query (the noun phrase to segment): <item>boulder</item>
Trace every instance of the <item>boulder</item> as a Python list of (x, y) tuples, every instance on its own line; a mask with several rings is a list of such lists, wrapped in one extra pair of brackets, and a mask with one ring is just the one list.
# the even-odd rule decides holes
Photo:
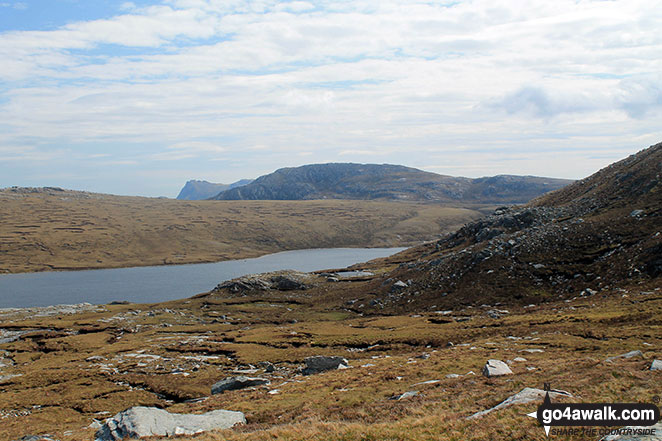
[(243, 376), (237, 376), (235, 377), (230, 377), (220, 381), (214, 384), (211, 389), (211, 394), (217, 394), (221, 393), (225, 391), (242, 389), (250, 387), (268, 384), (271, 382), (267, 379), (261, 378), (255, 378)]
[(128, 438), (139, 438), (155, 436), (190, 435), (214, 429), (228, 429), (237, 424), (246, 422), (244, 413), (224, 410), (217, 410), (202, 414), (182, 414), (170, 413), (162, 409), (138, 406), (130, 408), (119, 413), (106, 421), (96, 434), (96, 441), (116, 441)]
[(482, 372), (484, 376), (489, 377), (499, 376), (513, 374), (513, 373), (506, 363), (500, 360), (489, 359), (483, 368)]
[(418, 391), (408, 391), (404, 393), (399, 395), (396, 395), (390, 398), (390, 400), (398, 400), (396, 401), (402, 400), (408, 398), (414, 397), (414, 396), (418, 395)]
[(662, 370), (662, 360), (656, 360), (658, 359), (654, 360), (653, 361), (651, 365), (650, 370)]
[[(472, 419), (481, 417), (494, 411), (506, 408), (513, 405), (522, 404), (538, 401), (542, 401), (545, 397), (546, 391), (533, 388), (525, 388), (516, 394), (509, 397), (493, 408), (478, 412), (466, 418), (468, 419)], [(550, 398), (567, 397), (572, 397), (571, 393), (559, 390), (552, 390), (549, 392)]]
[(345, 358), (337, 356), (314, 356), (312, 357), (307, 357), (304, 361), (306, 366), (302, 372), (306, 375), (313, 374), (329, 370), (337, 369), (348, 366), (348, 362)]
[(608, 362), (611, 362), (618, 359), (628, 359), (636, 357), (643, 357), (643, 353), (639, 350), (634, 350), (636, 351), (631, 351), (626, 353), (611, 357), (608, 358), (604, 361)]

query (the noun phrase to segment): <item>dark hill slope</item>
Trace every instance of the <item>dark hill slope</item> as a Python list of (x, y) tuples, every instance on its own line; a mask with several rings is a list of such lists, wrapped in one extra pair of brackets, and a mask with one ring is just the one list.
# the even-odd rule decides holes
[(330, 163), (309, 165), (292, 168), (284, 168), (258, 178), (252, 183), (242, 187), (224, 191), (213, 198), (221, 200), (294, 200), (317, 199), (381, 199), (448, 202), (455, 201), (483, 203), (521, 203), (547, 192), (560, 188), (572, 182), (568, 180), (522, 176), (499, 176), (476, 179), (445, 176), (397, 165), (356, 164), (348, 163)]
[[(500, 208), (492, 215), (470, 224), (436, 242), (408, 250), (394, 257), (400, 262), (399, 267), (369, 287), (377, 294), (372, 309), (396, 311), (431, 308), (452, 308), (463, 304), (532, 303), (561, 298), (594, 295), (603, 290), (624, 286), (661, 287), (662, 281), (662, 144), (657, 144), (610, 166), (587, 178), (563, 189), (540, 198), (525, 206)], [(406, 282), (408, 287), (393, 286), (398, 280)]]

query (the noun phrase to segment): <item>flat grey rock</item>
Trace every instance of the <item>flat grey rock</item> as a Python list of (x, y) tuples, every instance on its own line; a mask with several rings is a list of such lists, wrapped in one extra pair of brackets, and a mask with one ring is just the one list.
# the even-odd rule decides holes
[(394, 400), (402, 400), (408, 398), (414, 397), (414, 396), (418, 395), (418, 391), (409, 391), (402, 394), (394, 396), (389, 399)]
[(349, 363), (345, 358), (337, 356), (315, 356), (311, 357), (307, 357), (304, 361), (306, 365), (303, 371), (304, 375), (308, 375), (330, 370), (338, 369), (342, 367), (347, 367)]
[(129, 438), (140, 438), (154, 436), (190, 435), (216, 429), (228, 429), (237, 424), (246, 422), (244, 413), (224, 410), (218, 410), (199, 415), (193, 414), (182, 414), (170, 413), (162, 409), (138, 406), (130, 408), (119, 413), (106, 421), (96, 434), (96, 441), (117, 441)]
[[(547, 393), (543, 390), (532, 388), (525, 388), (516, 394), (509, 397), (495, 407), (478, 412), (466, 418), (468, 419), (472, 419), (481, 417), (494, 411), (506, 408), (513, 405), (529, 403), (536, 401), (542, 401)], [(550, 398), (567, 397), (572, 397), (571, 393), (559, 390), (552, 390), (549, 392)]]
[(636, 351), (631, 351), (626, 353), (611, 357), (608, 358), (604, 361), (608, 362), (611, 362), (618, 359), (628, 359), (636, 357), (642, 357), (643, 359), (643, 353), (639, 350), (634, 350)]
[(267, 379), (256, 377), (236, 376), (227, 378), (216, 383), (212, 386), (211, 391), (212, 395), (221, 393), (226, 391), (243, 389), (250, 387), (268, 384), (271, 382)]
[(662, 360), (660, 360), (655, 359), (652, 363), (650, 369), (651, 370), (662, 370)]
[(484, 376), (489, 377), (508, 375), (513, 374), (512, 370), (508, 366), (507, 364), (500, 360), (489, 359), (483, 368), (482, 372)]

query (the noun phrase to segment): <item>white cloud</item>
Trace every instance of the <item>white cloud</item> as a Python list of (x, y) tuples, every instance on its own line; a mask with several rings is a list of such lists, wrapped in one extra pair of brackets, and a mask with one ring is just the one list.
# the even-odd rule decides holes
[[(528, 147), (529, 162), (509, 156), (512, 169), (499, 172), (531, 173), (541, 137), (550, 149), (584, 149), (595, 141), (624, 153), (662, 135), (657, 122), (662, 105), (662, 35), (658, 30), (662, 17), (661, 0), (604, 1), (505, 1), (471, 0), (442, 4), (425, 1), (282, 2), (274, 0), (171, 0), (145, 8), (125, 2), (120, 16), (75, 23), (50, 31), (12, 31), (0, 33), (0, 77), (7, 84), (0, 91), (1, 146), (55, 139), (63, 145), (125, 143), (160, 145), (160, 151), (139, 153), (157, 161), (229, 158), (235, 168), (266, 167), (285, 166), (292, 156), (309, 154), (309, 161), (366, 159), (379, 155), (380, 161), (425, 164), (430, 153), (448, 153), (467, 146), (490, 151)], [(550, 158), (548, 175), (565, 173), (564, 163)], [(454, 169), (471, 172), (473, 166), (459, 157)]]

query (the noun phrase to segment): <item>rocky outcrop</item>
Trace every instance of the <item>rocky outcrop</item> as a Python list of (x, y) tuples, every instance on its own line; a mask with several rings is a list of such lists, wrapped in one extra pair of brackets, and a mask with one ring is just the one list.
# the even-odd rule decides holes
[(227, 378), (216, 383), (212, 386), (211, 391), (212, 394), (218, 394), (226, 391), (243, 389), (245, 388), (269, 384), (271, 382), (267, 379), (261, 378), (255, 378), (243, 376), (236, 376)]
[(129, 438), (141, 438), (155, 436), (190, 435), (216, 429), (228, 429), (237, 424), (242, 424), (246, 422), (244, 413), (224, 410), (217, 410), (200, 415), (192, 414), (182, 414), (170, 413), (162, 409), (140, 406), (131, 408), (119, 413), (112, 418), (106, 421), (96, 434), (97, 441), (117, 441)]
[(306, 366), (303, 370), (303, 374), (308, 375), (315, 374), (324, 371), (348, 367), (349, 363), (345, 358), (337, 356), (312, 356), (314, 357), (309, 357), (304, 360)]
[(232, 293), (241, 293), (249, 291), (261, 291), (276, 290), (280, 291), (301, 290), (305, 290), (311, 288), (311, 281), (314, 277), (313, 275), (292, 271), (283, 271), (276, 273), (254, 274), (245, 276), (220, 283), (215, 287), (214, 291), (220, 291), (226, 289)]
[(489, 377), (508, 375), (513, 374), (512, 370), (511, 370), (506, 363), (500, 360), (489, 359), (483, 368), (482, 372), (484, 376)]
[[(541, 401), (545, 398), (546, 391), (533, 388), (525, 388), (516, 394), (509, 397), (494, 407), (471, 415), (466, 419), (472, 419), (481, 417), (494, 411), (503, 409), (515, 405), (528, 403), (536, 401)], [(549, 392), (550, 398), (572, 397), (571, 393), (559, 390), (551, 390)]]
[[(603, 291), (635, 282), (645, 285), (662, 276), (662, 250), (660, 224), (662, 213), (662, 178), (662, 144), (658, 144), (626, 159), (618, 162), (579, 182), (541, 197), (522, 207), (506, 206), (496, 209), (493, 214), (470, 223), (437, 241), (422, 245), (408, 253), (408, 260), (399, 259), (397, 268), (375, 279), (374, 293), (380, 301), (366, 307), (363, 311), (380, 310), (391, 313), (432, 308), (446, 309), (464, 305), (526, 305), (563, 299), (571, 302), (574, 298), (604, 295)], [(389, 281), (406, 280), (408, 288), (394, 292)], [(633, 217), (629, 214), (638, 209), (643, 210)], [(496, 318), (503, 315), (497, 312), (488, 314)]]

